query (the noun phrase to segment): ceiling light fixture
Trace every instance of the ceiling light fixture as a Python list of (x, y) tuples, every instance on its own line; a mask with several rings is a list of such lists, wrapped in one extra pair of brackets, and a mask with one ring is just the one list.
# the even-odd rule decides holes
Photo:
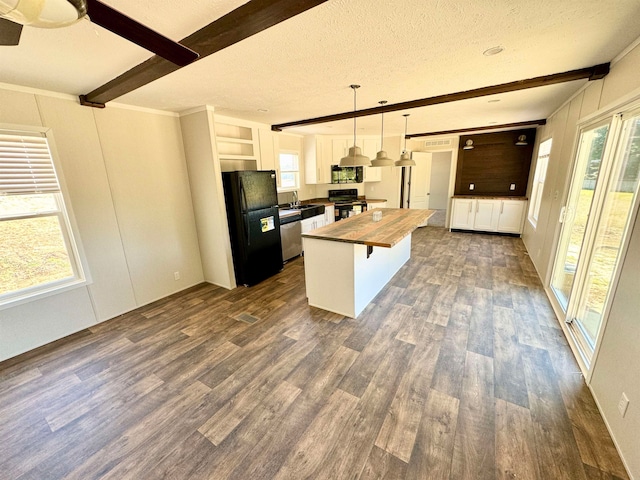
[(414, 166), (416, 165), (415, 161), (411, 158), (409, 153), (406, 148), (407, 135), (407, 131), (408, 117), (411, 114), (402, 114), (405, 118), (405, 128), (404, 143), (404, 147), (403, 151), (399, 160), (395, 162), (395, 166), (403, 167), (410, 166)]
[(44, 28), (54, 28), (69, 25), (84, 17), (87, 13), (87, 5), (86, 0), (47, 0), (35, 2), (31, 1), (15, 0), (0, 0), (0, 14), (2, 17), (23, 25), (27, 25)]
[(528, 145), (528, 142), (526, 140), (526, 135), (520, 135), (519, 134), (518, 139), (515, 144), (517, 146), (524, 146)]
[(354, 116), (353, 120), (354, 124), (354, 139), (353, 146), (349, 148), (348, 155), (340, 159), (340, 167), (349, 166), (370, 166), (371, 164), (370, 159), (361, 153), (361, 148), (356, 145), (356, 119), (355, 112), (357, 111), (356, 104), (356, 91), (361, 85), (350, 85), (350, 88), (352, 88), (354, 93)]
[(463, 145), (463, 150), (469, 150), (474, 149), (473, 140), (469, 139), (467, 139), (464, 146)]
[[(380, 150), (381, 151), (377, 152), (376, 158), (371, 161), (371, 167), (378, 167), (393, 166), (395, 162), (392, 159), (388, 158), (386, 151), (384, 151), (383, 143), (384, 141), (384, 111), (381, 114), (382, 119), (381, 126), (381, 143)], [(380, 101), (378, 102), (382, 107), (388, 102), (386, 101)]]
[(502, 46), (496, 46), (488, 49), (483, 52), (484, 57), (485, 56), (491, 56), (496, 55), (504, 51), (504, 47)]

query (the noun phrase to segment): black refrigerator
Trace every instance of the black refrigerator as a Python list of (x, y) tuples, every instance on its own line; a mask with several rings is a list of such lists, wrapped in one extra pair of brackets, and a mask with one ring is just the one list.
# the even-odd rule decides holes
[(280, 228), (275, 171), (245, 171), (223, 172), (223, 182), (227, 215), (228, 219), (236, 281), (238, 285), (252, 286), (277, 273), (283, 269)]

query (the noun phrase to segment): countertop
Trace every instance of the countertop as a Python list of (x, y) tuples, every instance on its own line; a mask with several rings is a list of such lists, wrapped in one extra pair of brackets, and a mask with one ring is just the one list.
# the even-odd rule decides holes
[(279, 211), (279, 218), (284, 218), (296, 215), (300, 215), (300, 210), (292, 209), (280, 208)]
[[(325, 226), (307, 233), (302, 234), (303, 237), (374, 246), (391, 248), (412, 232), (434, 214), (435, 210), (417, 210), (385, 208), (368, 211)], [(372, 221), (374, 212), (382, 212), (382, 219), (377, 222)]]
[(506, 200), (528, 200), (528, 197), (524, 196), (520, 196), (488, 195), (455, 195), (451, 198), (456, 199), (483, 199)]
[[(313, 199), (309, 199), (300, 201), (300, 203), (304, 205), (309, 204), (323, 204), (327, 206), (335, 205), (335, 202), (329, 201), (328, 198), (315, 198)], [(382, 199), (373, 199), (361, 197), (358, 197), (357, 201), (363, 201), (367, 203), (382, 203), (388, 200)]]

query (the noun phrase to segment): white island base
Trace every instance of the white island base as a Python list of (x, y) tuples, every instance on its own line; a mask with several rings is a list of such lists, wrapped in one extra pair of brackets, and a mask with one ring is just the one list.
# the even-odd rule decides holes
[[(398, 271), (410, 259), (411, 247), (411, 233), (391, 247), (369, 247), (365, 245), (338, 241), (303, 237), (306, 290), (309, 305), (353, 318), (357, 317)], [(368, 248), (372, 248), (371, 253), (367, 259)]]

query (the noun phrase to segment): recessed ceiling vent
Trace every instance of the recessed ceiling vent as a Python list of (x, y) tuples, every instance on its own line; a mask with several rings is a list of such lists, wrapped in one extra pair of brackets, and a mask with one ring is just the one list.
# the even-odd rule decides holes
[(443, 139), (425, 140), (425, 148), (428, 149), (443, 149), (452, 146), (453, 142), (451, 138), (447, 138)]

